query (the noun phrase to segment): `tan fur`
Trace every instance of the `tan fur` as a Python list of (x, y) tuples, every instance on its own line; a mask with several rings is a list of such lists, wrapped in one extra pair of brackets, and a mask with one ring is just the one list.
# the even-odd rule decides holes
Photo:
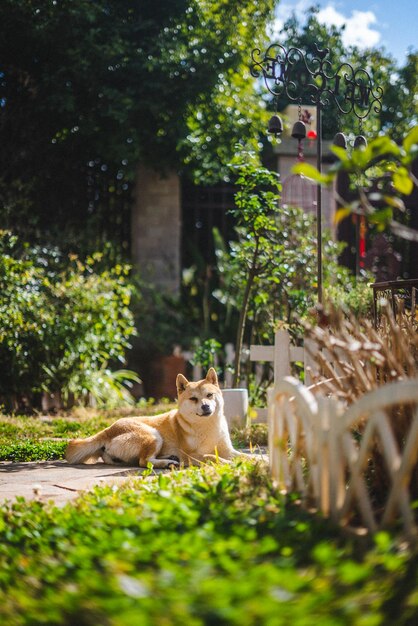
[(231, 442), (223, 409), (223, 399), (215, 370), (210, 368), (205, 379), (195, 382), (189, 382), (182, 374), (178, 374), (176, 381), (178, 396), (178, 408), (174, 410), (152, 417), (144, 416), (121, 418), (107, 428), (93, 436), (83, 439), (76, 439), (69, 442), (66, 454), (67, 461), (72, 464), (97, 462), (101, 457), (105, 463), (124, 463), (146, 467), (150, 462), (154, 467), (163, 468), (172, 466), (196, 464), (208, 460), (229, 460), (240, 453), (234, 450)]

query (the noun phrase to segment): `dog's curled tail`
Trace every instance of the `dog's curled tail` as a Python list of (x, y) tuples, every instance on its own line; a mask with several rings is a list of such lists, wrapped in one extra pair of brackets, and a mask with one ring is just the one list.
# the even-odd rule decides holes
[(97, 462), (97, 461), (101, 455), (103, 445), (105, 444), (107, 438), (105, 429), (97, 434), (84, 439), (74, 439), (69, 442), (66, 450), (65, 457), (68, 463), (73, 464), (91, 464)]

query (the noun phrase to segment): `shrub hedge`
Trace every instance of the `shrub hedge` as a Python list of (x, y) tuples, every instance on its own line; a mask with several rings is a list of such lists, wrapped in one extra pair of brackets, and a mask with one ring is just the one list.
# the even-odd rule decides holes
[(33, 394), (43, 392), (82, 395), (92, 391), (92, 383), (101, 373), (102, 389), (109, 378), (108, 365), (123, 362), (132, 336), (135, 332), (133, 316), (129, 307), (132, 291), (128, 278), (130, 267), (122, 264), (103, 269), (103, 254), (97, 253), (83, 261), (73, 255), (65, 259), (56, 249), (29, 248), (9, 232), (0, 231), (0, 361), (3, 367), (0, 382), (0, 398), (10, 406), (14, 399), (24, 396), (27, 404), (33, 402)]
[(172, 626), (311, 626), (315, 622), (325, 626), (353, 625), (370, 626), (389, 624), (412, 626), (418, 616), (417, 555), (394, 542), (387, 534), (380, 533), (371, 545), (341, 538), (329, 524), (300, 510), (296, 502), (286, 507), (272, 485), (262, 465), (240, 461), (231, 467), (206, 467), (145, 479), (132, 479), (126, 487), (101, 487), (60, 509), (37, 502), (15, 501), (4, 506), (0, 515), (0, 622), (15, 626), (51, 625)]

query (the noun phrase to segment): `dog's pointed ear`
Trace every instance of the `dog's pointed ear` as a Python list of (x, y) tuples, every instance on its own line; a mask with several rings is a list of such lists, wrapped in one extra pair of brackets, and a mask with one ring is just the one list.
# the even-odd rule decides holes
[(217, 386), (219, 386), (218, 379), (216, 371), (212, 366), (208, 371), (206, 377), (206, 379), (208, 382)]
[(176, 378), (176, 383), (177, 391), (178, 395), (179, 395), (184, 392), (185, 389), (189, 382), (183, 374), (179, 373)]

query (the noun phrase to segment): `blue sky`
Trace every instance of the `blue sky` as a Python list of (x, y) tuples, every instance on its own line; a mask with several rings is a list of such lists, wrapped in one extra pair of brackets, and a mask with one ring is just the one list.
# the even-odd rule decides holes
[(395, 58), (399, 65), (404, 65), (408, 48), (418, 49), (418, 0), (412, 0), (345, 0), (281, 0), (277, 12), (277, 29), (294, 10), (298, 16), (303, 16), (307, 8), (315, 4), (320, 6), (320, 12), (318, 17), (322, 22), (339, 26), (346, 24), (344, 37), (346, 45), (353, 44), (362, 47), (382, 47)]

